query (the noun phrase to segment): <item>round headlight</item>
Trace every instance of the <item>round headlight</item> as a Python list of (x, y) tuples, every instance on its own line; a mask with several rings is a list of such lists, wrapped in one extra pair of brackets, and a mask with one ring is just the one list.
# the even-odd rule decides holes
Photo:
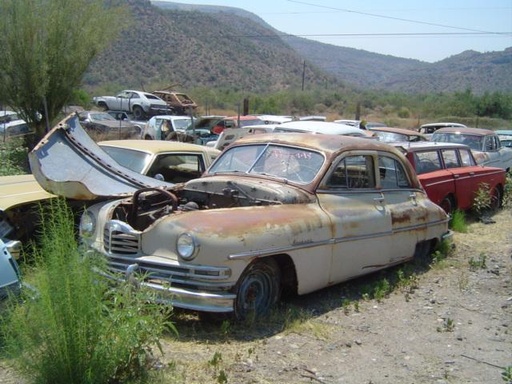
[(80, 221), (79, 231), (81, 236), (86, 237), (91, 237), (94, 233), (96, 225), (96, 220), (92, 213), (86, 210), (82, 215)]
[(193, 236), (187, 233), (183, 233), (178, 237), (176, 245), (177, 252), (180, 257), (185, 260), (188, 261), (192, 260), (196, 255), (196, 250), (198, 247), (196, 242)]

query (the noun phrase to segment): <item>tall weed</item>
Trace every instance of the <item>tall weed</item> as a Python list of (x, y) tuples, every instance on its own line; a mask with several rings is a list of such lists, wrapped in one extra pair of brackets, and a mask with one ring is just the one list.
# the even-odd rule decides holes
[(94, 271), (104, 268), (102, 258), (83, 257), (78, 250), (74, 227), (73, 215), (63, 199), (52, 199), (50, 207), (42, 213), (42, 235), (40, 247), (34, 250), (35, 266), (31, 280), (38, 292), (38, 298), (12, 307), (2, 324), (2, 334), (5, 344), (5, 353), (12, 358), (20, 373), (33, 382), (54, 384), (142, 382), (149, 377), (150, 369), (155, 360), (152, 354), (154, 347), (160, 348), (159, 338), (164, 330), (173, 326), (169, 321), (170, 309), (155, 305), (147, 304), (147, 294), (128, 285), (122, 285), (113, 289)]

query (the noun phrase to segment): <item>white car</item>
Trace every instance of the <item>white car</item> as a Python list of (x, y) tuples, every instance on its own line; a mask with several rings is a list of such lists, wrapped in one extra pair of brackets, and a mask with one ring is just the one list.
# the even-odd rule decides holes
[(33, 133), (33, 131), (26, 122), (26, 121), (20, 118), (17, 113), (13, 111), (4, 110), (0, 112), (0, 135), (4, 138), (17, 136), (29, 134)]
[(183, 132), (191, 125), (193, 118), (186, 116), (164, 115), (158, 115), (152, 117), (145, 125), (142, 133), (141, 138), (147, 140), (169, 140), (168, 135), (174, 132)]
[(136, 120), (140, 120), (146, 117), (161, 114), (170, 114), (172, 110), (165, 101), (151, 93), (133, 90), (125, 90), (114, 96), (102, 96), (94, 97), (93, 101), (95, 105), (105, 110), (117, 110), (132, 113)]

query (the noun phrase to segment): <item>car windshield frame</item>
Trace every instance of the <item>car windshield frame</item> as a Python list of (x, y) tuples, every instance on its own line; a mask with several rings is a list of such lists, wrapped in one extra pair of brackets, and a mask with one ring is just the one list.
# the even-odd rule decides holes
[(243, 173), (248, 175), (267, 176), (288, 180), (295, 183), (303, 184), (307, 184), (313, 181), (321, 170), (325, 160), (324, 155), (319, 152), (301, 147), (272, 143), (257, 143), (259, 144), (244, 145), (236, 146), (228, 149), (218, 157), (207, 172), (208, 175), (231, 173)]

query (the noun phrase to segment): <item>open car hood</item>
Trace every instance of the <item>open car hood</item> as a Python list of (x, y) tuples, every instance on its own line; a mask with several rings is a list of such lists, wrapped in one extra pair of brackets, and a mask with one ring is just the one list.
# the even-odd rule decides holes
[(72, 199), (85, 200), (91, 200), (129, 196), (139, 189), (150, 187), (161, 188), (174, 186), (169, 183), (145, 176), (121, 166), (101, 149), (82, 128), (76, 115), (72, 114), (63, 120), (44, 137), (29, 154), (29, 160), (32, 173), (42, 188), (51, 193)]

